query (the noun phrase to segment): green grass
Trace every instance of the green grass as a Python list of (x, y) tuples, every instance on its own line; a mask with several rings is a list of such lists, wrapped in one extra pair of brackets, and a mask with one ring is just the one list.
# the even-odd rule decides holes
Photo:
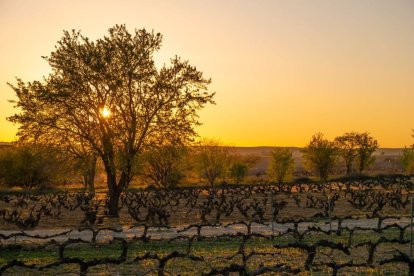
[[(112, 265), (99, 266), (90, 268), (90, 272), (95, 272), (101, 275), (107, 275), (118, 272), (122, 275), (139, 274), (157, 267), (157, 261), (149, 260), (137, 262), (131, 262), (135, 257), (142, 256), (147, 252), (164, 256), (174, 251), (186, 252), (188, 243), (186, 240), (170, 242), (164, 241), (135, 242), (130, 245), (128, 252), (128, 258), (126, 262), (118, 266)], [(285, 249), (281, 250), (273, 248), (273, 244), (285, 244), (296, 241), (291, 237), (284, 237), (273, 240), (258, 238), (252, 238), (246, 244), (246, 252), (280, 252), (278, 256), (257, 256), (250, 259), (248, 265), (250, 269), (255, 269), (262, 265), (273, 265), (277, 263), (284, 263), (296, 268), (302, 268), (306, 255), (298, 249)], [(215, 267), (223, 267), (232, 263), (241, 263), (241, 257), (239, 256), (231, 260), (226, 260), (222, 258), (231, 256), (237, 252), (241, 242), (241, 238), (217, 238), (210, 240), (194, 241), (190, 254), (202, 257)], [(14, 259), (30, 264), (44, 265), (58, 260), (57, 248), (52, 245), (45, 249), (32, 250), (28, 248), (20, 249), (1, 249), (0, 254), (0, 266)], [(121, 246), (119, 242), (114, 242), (113, 244), (95, 245), (78, 244), (69, 246), (65, 249), (64, 257), (77, 257), (87, 260), (106, 257), (115, 258), (119, 257), (121, 253)], [(196, 262), (186, 259), (179, 258), (168, 261), (166, 269), (182, 275), (199, 274), (210, 270), (209, 266), (202, 262)], [(348, 273), (360, 275), (371, 274), (404, 274), (407, 270), (406, 265), (393, 265), (380, 267), (344, 269)], [(367, 233), (357, 233), (354, 237), (353, 244), (371, 240), (375, 241), (381, 236), (392, 238), (398, 237), (398, 232), (392, 229), (379, 234)], [(336, 251), (333, 255), (338, 264), (355, 258), (355, 262), (363, 262), (367, 255), (365, 247), (349, 256)], [(305, 243), (313, 243), (321, 239), (326, 239), (336, 242), (347, 243), (347, 233), (341, 236), (318, 234), (313, 234), (305, 238)], [(42, 274), (67, 273), (80, 270), (77, 265), (65, 265), (42, 271)], [(386, 256), (390, 256), (388, 252), (396, 248), (396, 245), (385, 245), (376, 253), (378, 259)], [(7, 270), (11, 275), (22, 273), (29, 270), (17, 269)], [(322, 254), (317, 254), (315, 261), (330, 261)], [(313, 272), (314, 275), (323, 275), (329, 272), (329, 268), (324, 268), (319, 272)], [(320, 249), (319, 253), (330, 253), (329, 249)], [(397, 246), (404, 251), (408, 250), (408, 246)]]

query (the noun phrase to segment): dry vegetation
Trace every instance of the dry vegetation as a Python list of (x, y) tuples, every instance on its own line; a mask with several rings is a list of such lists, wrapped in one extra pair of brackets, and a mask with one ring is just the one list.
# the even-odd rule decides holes
[[(197, 274), (220, 275), (232, 272), (244, 275), (290, 273), (304, 275), (312, 273), (345, 273), (406, 274), (412, 263), (409, 257), (409, 199), (413, 189), (410, 177), (398, 176), (344, 179), (323, 184), (317, 183), (286, 184), (279, 186), (266, 185), (254, 186), (231, 186), (212, 189), (204, 188), (193, 188), (166, 190), (131, 190), (121, 197), (119, 221), (108, 218), (104, 197), (92, 197), (87, 194), (47, 194), (5, 195), (1, 197), (2, 222), (0, 272), (11, 274), (39, 271), (46, 274), (64, 273), (89, 273), (133, 275), (146, 273), (162, 275), (175, 274), (190, 275)], [(329, 216), (332, 220), (330, 227)]]

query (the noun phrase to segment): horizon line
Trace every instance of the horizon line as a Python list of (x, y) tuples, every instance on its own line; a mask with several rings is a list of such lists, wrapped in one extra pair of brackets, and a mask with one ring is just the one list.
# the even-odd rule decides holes
[[(229, 145), (224, 144), (223, 146), (239, 148), (282, 148), (280, 147), (287, 148), (303, 148), (306, 146), (271, 146), (267, 145), (257, 146), (247, 146)], [(380, 147), (376, 150), (383, 149), (404, 149), (404, 147)], [(8, 141), (10, 142), (4, 141), (0, 141), (0, 144), (11, 144), (15, 142), (17, 141)]]

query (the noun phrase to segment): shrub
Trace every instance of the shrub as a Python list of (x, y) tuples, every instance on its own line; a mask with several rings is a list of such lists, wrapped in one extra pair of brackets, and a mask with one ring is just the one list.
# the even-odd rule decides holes
[(62, 162), (54, 151), (50, 149), (42, 147), (26, 146), (13, 146), (11, 147), (0, 150), (0, 183), (8, 187), (17, 186), (27, 189), (38, 188), (43, 188), (49, 185), (58, 183), (64, 174), (62, 166)]

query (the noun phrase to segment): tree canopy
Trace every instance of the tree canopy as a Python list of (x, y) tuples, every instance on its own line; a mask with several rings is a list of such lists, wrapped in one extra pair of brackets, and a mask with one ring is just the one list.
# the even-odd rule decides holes
[(305, 165), (312, 170), (316, 171), (316, 172), (322, 181), (326, 181), (329, 175), (333, 170), (336, 164), (339, 150), (335, 143), (324, 138), (324, 135), (321, 133), (316, 133), (311, 139), (309, 143), (303, 150), (303, 154)]
[(358, 164), (359, 172), (361, 173), (366, 169), (375, 161), (375, 156), (374, 158), (373, 154), (379, 147), (378, 141), (366, 132), (363, 133), (359, 133), (356, 137), (357, 144), (358, 146), (357, 150), (358, 156)]
[(268, 170), (268, 174), (271, 180), (275, 180), (277, 183), (281, 184), (287, 177), (291, 175), (294, 169), (294, 162), (293, 155), (291, 149), (285, 147), (276, 148), (271, 151), (269, 161)]
[(358, 143), (357, 138), (359, 134), (355, 132), (348, 132), (344, 134), (335, 138), (335, 141), (339, 149), (341, 157), (343, 158), (346, 168), (346, 174), (348, 175), (352, 172), (353, 168), (353, 164), (358, 154), (357, 150), (358, 146)]
[(91, 40), (77, 31), (66, 31), (49, 57), (44, 57), (53, 71), (41, 81), (24, 82), (18, 78), (16, 85), (11, 85), (17, 96), (16, 105), (21, 111), (8, 119), (20, 124), (18, 135), (23, 136), (36, 133), (36, 139), (42, 136), (70, 142), (75, 145), (84, 144), (102, 159), (107, 177), (109, 196), (109, 214), (118, 216), (118, 201), (120, 193), (126, 188), (132, 177), (133, 167), (137, 154), (147, 147), (161, 144), (167, 139), (177, 144), (187, 143), (195, 134), (194, 126), (199, 124), (196, 111), (213, 102), (214, 93), (209, 93), (207, 89), (211, 79), (205, 78), (202, 72), (177, 56), (171, 59), (170, 64), (157, 68), (152, 57), (160, 49), (162, 40), (161, 34), (147, 31), (143, 29), (130, 33), (124, 25), (117, 25), (109, 29), (109, 35), (95, 41)]

